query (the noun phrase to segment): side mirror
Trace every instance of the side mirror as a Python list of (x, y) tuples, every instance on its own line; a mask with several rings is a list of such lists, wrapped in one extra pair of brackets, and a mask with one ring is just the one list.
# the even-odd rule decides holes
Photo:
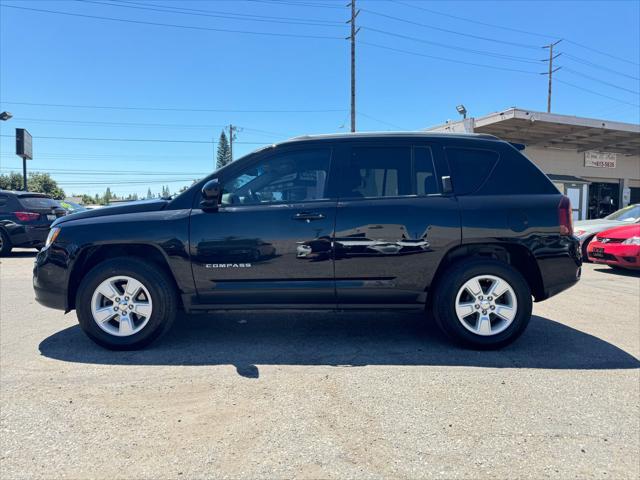
[(200, 207), (204, 210), (215, 211), (217, 210), (221, 200), (222, 189), (218, 179), (212, 179), (205, 183), (201, 191), (202, 195), (202, 199), (200, 203)]
[(453, 193), (453, 188), (450, 176), (443, 176), (441, 177), (442, 185), (442, 189), (444, 194), (449, 194)]

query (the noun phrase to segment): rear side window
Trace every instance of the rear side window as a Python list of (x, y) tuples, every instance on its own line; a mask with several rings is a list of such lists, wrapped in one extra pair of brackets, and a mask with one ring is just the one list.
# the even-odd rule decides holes
[(446, 153), (451, 172), (453, 187), (456, 194), (461, 195), (475, 193), (484, 183), (499, 159), (499, 154), (495, 151), (479, 149), (459, 148), (446, 148)]
[(26, 196), (19, 197), (19, 202), (23, 208), (28, 209), (36, 209), (45, 208), (60, 207), (59, 202), (51, 198), (35, 196), (32, 197)]
[(498, 194), (507, 195), (538, 194), (554, 194), (559, 193), (557, 189), (544, 173), (539, 170), (532, 162), (521, 153), (510, 146), (506, 146), (501, 152), (498, 165), (494, 168), (486, 182), (483, 183), (477, 193), (480, 195), (494, 195)]
[(351, 150), (351, 155), (347, 164), (340, 176), (340, 198), (363, 198), (390, 197), (411, 195), (411, 147), (356, 147)]

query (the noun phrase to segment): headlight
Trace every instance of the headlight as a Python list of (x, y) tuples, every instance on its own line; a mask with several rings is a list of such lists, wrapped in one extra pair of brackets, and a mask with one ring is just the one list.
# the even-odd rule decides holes
[(635, 236), (627, 239), (622, 242), (623, 245), (640, 245), (640, 236)]
[(45, 243), (45, 248), (49, 247), (56, 239), (60, 233), (61, 229), (60, 227), (54, 227), (50, 229), (50, 230)]

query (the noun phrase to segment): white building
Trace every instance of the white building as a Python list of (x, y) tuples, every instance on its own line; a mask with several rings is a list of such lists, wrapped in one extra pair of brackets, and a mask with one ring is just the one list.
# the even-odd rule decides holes
[(561, 191), (570, 197), (574, 208), (574, 218), (581, 219), (601, 217), (631, 203), (640, 203), (640, 125), (511, 108), (503, 111), (476, 118), (469, 118), (449, 122), (427, 129), (434, 132), (471, 133), (482, 133), (491, 134), (507, 141), (526, 145), (524, 153), (540, 168), (545, 172)]

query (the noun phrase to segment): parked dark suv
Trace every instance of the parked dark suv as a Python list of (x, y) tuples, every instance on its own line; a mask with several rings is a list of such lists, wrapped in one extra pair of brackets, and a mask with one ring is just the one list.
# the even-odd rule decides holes
[(14, 191), (0, 190), (0, 257), (9, 254), (14, 247), (31, 248), (43, 248), (51, 224), (58, 218), (65, 215), (66, 211), (62, 207), (59, 202), (44, 194), (20, 191)]
[(77, 213), (55, 221), (46, 246), (37, 256), (33, 282), (37, 300), (43, 305), (68, 311), (76, 308), (81, 328), (97, 343), (110, 349), (132, 349), (144, 346), (169, 329), (179, 307), (188, 312), (237, 309), (387, 309), (427, 311), (450, 338), (474, 348), (498, 348), (511, 342), (523, 332), (531, 317), (532, 297), (539, 302), (575, 284), (579, 280), (581, 262), (577, 239), (572, 235), (571, 204), (516, 147), (492, 136), (411, 133), (330, 135), (298, 138), (259, 150), (217, 171), (172, 200), (154, 200)]

